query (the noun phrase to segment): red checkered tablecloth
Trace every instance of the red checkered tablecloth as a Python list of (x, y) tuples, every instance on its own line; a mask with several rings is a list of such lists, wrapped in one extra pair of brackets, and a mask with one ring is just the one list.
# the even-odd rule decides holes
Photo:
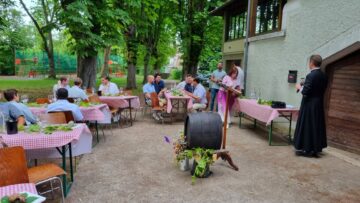
[(38, 194), (35, 185), (32, 183), (27, 183), (23, 184), (20, 184), (12, 185), (1, 187), (0, 188), (0, 198), (11, 195), (20, 193), (21, 192), (27, 192), (35, 194)]
[[(108, 104), (99, 104), (101, 105), (97, 105), (88, 107), (80, 107), (80, 109), (84, 117), (84, 120), (89, 121), (96, 121), (106, 123), (110, 123), (111, 117), (111, 113), (107, 105)], [(44, 107), (29, 107), (30, 111), (35, 115), (38, 116), (46, 113), (46, 108)]]
[(19, 132), (18, 134), (10, 135), (4, 134), (0, 134), (6, 144), (10, 147), (17, 146), (21, 146), (27, 150), (52, 148), (61, 147), (71, 142), (75, 142), (79, 141), (80, 137), (84, 132), (90, 134), (91, 134), (89, 128), (84, 124), (79, 124), (74, 127), (72, 131), (67, 132), (57, 131), (50, 135), (48, 135), (41, 133), (31, 133)]
[(131, 107), (136, 109), (140, 108), (140, 101), (138, 96), (101, 96), (100, 99), (101, 102), (106, 104), (111, 107), (116, 108), (128, 108), (129, 106), (129, 100), (131, 103)]
[(167, 100), (167, 113), (171, 113), (173, 107), (172, 106), (172, 100), (188, 100), (187, 105), (187, 109), (192, 109), (193, 105), (193, 103), (192, 98), (186, 95), (184, 96), (174, 96), (170, 93), (169, 92), (165, 92), (165, 96)]
[(281, 109), (275, 109), (269, 106), (265, 105), (261, 105), (257, 103), (257, 100), (247, 99), (237, 99), (237, 100), (234, 105), (233, 109), (238, 112), (242, 112), (256, 119), (265, 123), (267, 124), (265, 125), (270, 125), (273, 120), (279, 117), (283, 114), (287, 114), (291, 113), (292, 115), (292, 119), (295, 120), (297, 119), (299, 110), (297, 109), (287, 109), (289, 108)]

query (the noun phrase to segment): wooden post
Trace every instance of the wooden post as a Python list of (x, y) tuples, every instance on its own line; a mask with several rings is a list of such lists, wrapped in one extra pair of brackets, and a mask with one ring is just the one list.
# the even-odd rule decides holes
[(226, 100), (225, 111), (225, 115), (223, 127), (223, 138), (222, 149), (225, 149), (226, 147), (227, 130), (228, 117), (229, 109), (229, 98), (230, 96), (228, 88), (226, 91)]

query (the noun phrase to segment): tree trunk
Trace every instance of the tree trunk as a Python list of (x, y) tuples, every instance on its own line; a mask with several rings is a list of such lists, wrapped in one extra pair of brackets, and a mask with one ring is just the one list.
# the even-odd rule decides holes
[(147, 78), (149, 69), (149, 65), (151, 56), (150, 52), (152, 52), (148, 49), (147, 48), (147, 52), (144, 58), (144, 71), (143, 84), (147, 83)]
[(111, 46), (109, 46), (105, 48), (104, 55), (104, 63), (102, 73), (101, 72), (102, 77), (105, 77), (109, 75), (109, 62), (111, 50)]
[(49, 48), (47, 52), (47, 54), (49, 62), (49, 78), (56, 78), (55, 65), (54, 55), (53, 48), (53, 42), (51, 30), (48, 35), (49, 42), (49, 46), (48, 46)]
[(127, 83), (127, 89), (136, 89), (136, 66), (137, 58), (138, 44), (139, 46), (138, 41), (135, 35), (133, 34), (129, 34), (126, 41), (127, 49), (127, 62), (128, 66)]
[(86, 88), (95, 88), (96, 82), (96, 72), (97, 60), (97, 56), (88, 56), (82, 57), (78, 56), (78, 68), (77, 72), (78, 74), (77, 76), (83, 80), (83, 87)]

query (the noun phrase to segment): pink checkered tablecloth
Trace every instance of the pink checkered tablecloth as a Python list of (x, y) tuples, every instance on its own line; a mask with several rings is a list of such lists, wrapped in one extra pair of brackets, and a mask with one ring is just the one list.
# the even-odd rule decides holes
[(50, 135), (48, 135), (41, 133), (31, 133), (19, 132), (18, 134), (10, 135), (4, 134), (0, 134), (6, 144), (10, 147), (17, 146), (22, 146), (24, 149), (28, 150), (43, 149), (60, 147), (66, 145), (71, 142), (77, 142), (80, 138), (83, 133), (87, 133), (91, 135), (89, 128), (84, 124), (77, 124), (72, 131), (65, 132), (61, 131), (57, 131)]
[(165, 92), (165, 96), (167, 100), (167, 113), (171, 113), (173, 107), (172, 106), (172, 100), (188, 100), (187, 105), (187, 109), (192, 109), (193, 105), (193, 103), (192, 98), (186, 95), (184, 96), (174, 96), (169, 92)]
[[(87, 107), (80, 107), (80, 109), (84, 117), (84, 120), (89, 121), (97, 121), (101, 123), (111, 123), (111, 113), (107, 105), (108, 104), (98, 104), (100, 105), (96, 105)], [(46, 113), (46, 107), (29, 107), (30, 110), (34, 115), (38, 116)]]
[(0, 198), (11, 195), (16, 194), (23, 192), (28, 192), (34, 194), (38, 194), (37, 190), (36, 189), (35, 184), (31, 183), (25, 183), (23, 184), (10, 185), (8, 186), (0, 187)]
[(116, 108), (128, 108), (129, 106), (129, 100), (131, 103), (131, 107), (136, 109), (140, 108), (140, 101), (138, 96), (101, 96), (100, 99), (101, 102), (106, 104), (111, 107)]
[(299, 111), (298, 109), (291, 109), (287, 108), (283, 109), (276, 109), (272, 108), (269, 106), (265, 105), (261, 105), (257, 103), (257, 100), (247, 99), (237, 99), (237, 100), (234, 105), (233, 110), (235, 111), (244, 113), (262, 122), (266, 123), (266, 125), (270, 125), (273, 120), (279, 117), (283, 114), (287, 114), (291, 113), (292, 115), (292, 119), (295, 120), (297, 119)]

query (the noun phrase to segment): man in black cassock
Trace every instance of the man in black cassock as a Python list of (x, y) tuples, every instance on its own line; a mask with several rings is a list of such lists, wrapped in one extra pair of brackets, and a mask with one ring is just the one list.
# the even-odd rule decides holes
[(296, 127), (294, 140), (294, 144), (296, 151), (296, 155), (300, 155), (310, 157), (312, 156), (317, 157), (319, 152), (322, 152), (322, 149), (327, 147), (326, 131), (324, 109), (324, 94), (326, 90), (327, 86), (327, 76), (320, 69), (321, 64), (322, 60), (321, 56), (317, 55), (311, 55), (309, 63), (309, 67), (311, 71), (306, 77), (305, 81), (303, 85), (297, 84), (296, 86), (297, 90), (301, 92), (303, 96), (300, 109), (298, 121)]

